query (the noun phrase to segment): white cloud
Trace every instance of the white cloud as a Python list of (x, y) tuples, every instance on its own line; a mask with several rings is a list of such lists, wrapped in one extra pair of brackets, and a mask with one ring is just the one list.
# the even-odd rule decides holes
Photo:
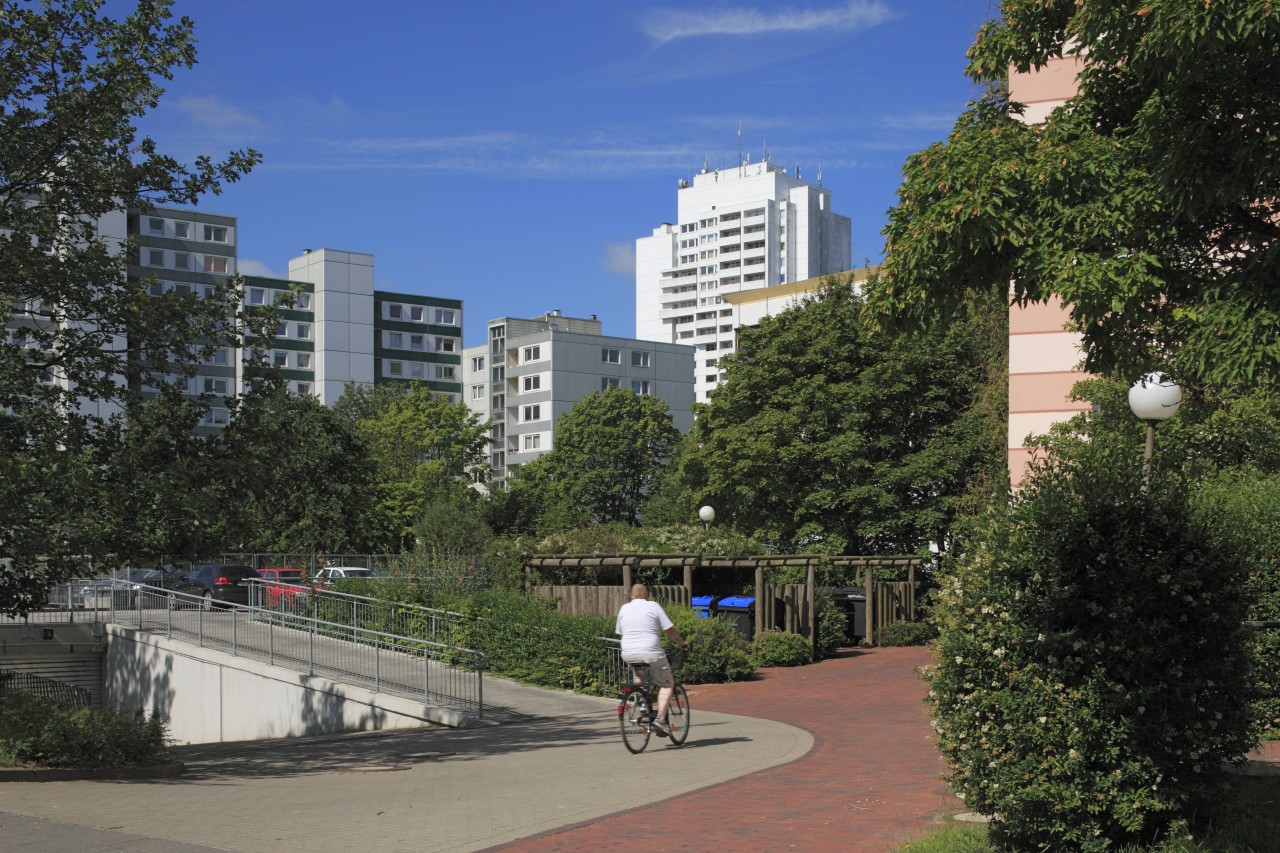
[(249, 276), (257, 276), (280, 279), (287, 279), (287, 272), (279, 272), (269, 268), (266, 264), (256, 260), (243, 258), (238, 258), (236, 266), (239, 274)]
[(634, 277), (636, 261), (634, 243), (615, 243), (607, 243), (599, 263), (605, 268), (620, 275)]
[(879, 0), (850, 0), (843, 5), (824, 9), (797, 9), (789, 7), (767, 12), (754, 8), (729, 9), (706, 12), (671, 9), (653, 10), (642, 26), (645, 32), (660, 44), (680, 39), (707, 36), (748, 36), (766, 33), (853, 30), (873, 27), (891, 18), (893, 12)]
[(192, 121), (206, 127), (222, 129), (250, 127), (255, 128), (262, 126), (260, 122), (250, 115), (224, 102), (217, 95), (203, 96), (184, 96), (178, 99), (177, 107), (189, 116)]

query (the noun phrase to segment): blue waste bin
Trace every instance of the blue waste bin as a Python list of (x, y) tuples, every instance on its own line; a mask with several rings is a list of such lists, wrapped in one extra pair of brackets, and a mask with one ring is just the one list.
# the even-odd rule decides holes
[(752, 639), (754, 635), (754, 623), (753, 612), (755, 597), (747, 596), (732, 596), (720, 599), (717, 605), (718, 614), (727, 618), (733, 625), (738, 633), (748, 640)]
[(711, 616), (716, 605), (716, 596), (710, 595), (692, 597), (691, 602), (695, 617), (699, 619), (705, 619)]

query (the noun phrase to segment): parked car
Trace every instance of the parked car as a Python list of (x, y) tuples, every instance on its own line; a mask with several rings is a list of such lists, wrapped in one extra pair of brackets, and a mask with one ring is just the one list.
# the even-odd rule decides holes
[(313, 580), (320, 585), (327, 585), (336, 580), (352, 578), (374, 578), (373, 570), (363, 567), (357, 567), (337, 566), (335, 567), (325, 567), (318, 570)]
[(300, 598), (305, 598), (307, 593), (306, 586), (308, 582), (305, 573), (301, 569), (289, 567), (270, 567), (258, 569), (258, 575), (264, 580), (265, 602), (268, 606), (276, 607), (282, 604), (288, 605)]
[(146, 587), (158, 587), (162, 585), (163, 573), (159, 568), (128, 567), (117, 570), (107, 577), (94, 579), (74, 590), (74, 600), (76, 605), (90, 609), (104, 609), (110, 607), (114, 598), (114, 607), (133, 607), (137, 600), (139, 591)]
[(202, 598), (203, 609), (211, 609), (215, 602), (242, 604), (248, 605), (250, 585), (246, 579), (259, 577), (257, 573), (250, 565), (210, 564), (197, 564), (192, 571), (171, 580), (166, 579), (165, 588)]

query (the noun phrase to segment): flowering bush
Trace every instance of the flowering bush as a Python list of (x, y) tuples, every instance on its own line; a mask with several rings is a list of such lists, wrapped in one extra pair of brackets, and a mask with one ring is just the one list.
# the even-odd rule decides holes
[(1241, 620), (1244, 613), (1235, 559), (1188, 512), (1186, 490), (1157, 476), (1145, 490), (1131, 449), (1097, 440), (1038, 467), (1012, 504), (975, 523), (958, 564), (942, 580), (935, 617), (941, 631), (936, 664), (928, 674), (939, 745), (952, 770), (951, 785), (974, 810), (993, 816), (993, 839), (1020, 849), (1098, 850), (1169, 836), (1212, 802), (1225, 763), (1239, 758), (1249, 748), (1249, 677)]

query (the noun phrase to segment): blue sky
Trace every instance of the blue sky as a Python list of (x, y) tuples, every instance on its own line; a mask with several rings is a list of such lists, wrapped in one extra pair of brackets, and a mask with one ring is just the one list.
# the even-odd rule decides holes
[(573, 316), (599, 315), (606, 334), (634, 335), (633, 241), (676, 215), (676, 182), (709, 159), (713, 166), (736, 162), (740, 124), (744, 151), (758, 161), (766, 144), (774, 162), (814, 179), (820, 165), (836, 211), (852, 218), (854, 265), (880, 260), (886, 211), (893, 203), (906, 156), (944, 137), (975, 89), (963, 75), (965, 49), (997, 5), (991, 0), (817, 0), (690, 3), (391, 0), (178, 0), (176, 10), (195, 19), (200, 64), (172, 80), (160, 108), (141, 125), (170, 153), (184, 160), (250, 145), (264, 153), (264, 164), (201, 208), (238, 217), (241, 271), (284, 276), (289, 259), (307, 248), (325, 247), (374, 253), (378, 288), (464, 300), (466, 346), (482, 342), (486, 320), (500, 316), (533, 316), (557, 308)]

